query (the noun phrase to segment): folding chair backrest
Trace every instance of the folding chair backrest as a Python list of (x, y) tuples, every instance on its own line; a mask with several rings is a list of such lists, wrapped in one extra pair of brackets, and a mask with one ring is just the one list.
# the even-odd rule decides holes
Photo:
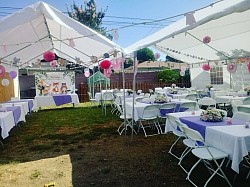
[(179, 120), (175, 117), (170, 115), (167, 115), (167, 120), (169, 125), (171, 125), (172, 129), (177, 130), (177, 124), (176, 120)]
[(238, 111), (237, 107), (240, 105), (243, 105), (243, 101), (241, 100), (232, 100), (231, 102), (233, 113), (237, 112)]
[(109, 100), (107, 101), (112, 100), (114, 99), (113, 93), (111, 92), (104, 92), (102, 96), (103, 101), (104, 100)]
[(138, 102), (142, 102), (143, 98), (144, 97), (138, 97), (134, 99), (136, 100), (134, 101)]
[(250, 108), (249, 107), (239, 106), (237, 108), (239, 112), (241, 112), (250, 113)]
[(144, 108), (142, 118), (157, 118), (159, 114), (159, 105), (149, 105)]
[(244, 105), (250, 105), (250, 97), (248, 97), (244, 99), (243, 102)]
[(161, 116), (166, 116), (166, 114), (171, 113), (173, 113), (175, 111), (176, 107), (176, 103), (166, 103), (164, 104), (159, 107)]
[(233, 114), (232, 119), (237, 119), (245, 121), (249, 121), (250, 120), (250, 116), (249, 113), (241, 112), (237, 112)]
[(184, 98), (186, 99), (194, 101), (197, 101), (198, 95), (196, 94), (189, 94)]
[(186, 103), (182, 103), (180, 106), (179, 112), (189, 111), (196, 110), (198, 109), (197, 104), (197, 102), (184, 102)]
[(204, 140), (200, 133), (197, 131), (186, 126), (182, 126), (182, 129), (187, 137), (197, 142), (202, 142), (204, 145)]
[(90, 100), (91, 98), (92, 100), (92, 96), (90, 92), (87, 92)]

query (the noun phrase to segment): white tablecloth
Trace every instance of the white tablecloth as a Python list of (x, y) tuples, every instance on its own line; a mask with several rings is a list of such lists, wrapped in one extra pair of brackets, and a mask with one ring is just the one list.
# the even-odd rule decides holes
[(246, 129), (243, 125), (229, 125), (227, 126), (215, 126), (207, 127), (206, 130), (206, 136), (205, 138), (208, 145), (215, 147), (229, 154), (230, 158), (232, 162), (231, 168), (238, 173), (239, 173), (239, 165), (245, 155), (246, 156), (250, 150), (250, 129)]
[(216, 103), (231, 103), (232, 100), (242, 100), (243, 101), (246, 97), (231, 96), (216, 96), (215, 99)]
[[(192, 111), (184, 112), (171, 113), (167, 114), (167, 116), (171, 116), (177, 119), (175, 120), (177, 120), (181, 117), (196, 116), (200, 116), (200, 115), (202, 111), (200, 108), (199, 110), (194, 112), (194, 115)], [(168, 120), (166, 120), (165, 133), (170, 132), (174, 130), (175, 130), (177, 129), (173, 129), (173, 126), (168, 124), (169, 123)]]
[(9, 132), (15, 125), (14, 116), (13, 118), (13, 113), (10, 111), (6, 112), (0, 112), (0, 119), (1, 135), (3, 139), (4, 139), (9, 136)]
[[(142, 117), (144, 108), (149, 105), (151, 105), (151, 104), (139, 102), (135, 102), (134, 111), (134, 120), (137, 121)], [(133, 102), (131, 101), (127, 101), (126, 99), (126, 103), (125, 105), (126, 109), (126, 113), (132, 115), (133, 106)], [(181, 103), (190, 102), (194, 102), (186, 99), (173, 99), (172, 102), (175, 102), (181, 104)]]
[[(35, 96), (35, 99), (36, 105), (38, 108), (41, 107), (56, 106), (55, 102), (54, 101), (53, 96)], [(79, 99), (77, 94), (64, 94), (66, 95), (70, 95), (72, 100), (71, 104), (72, 103), (77, 105), (78, 103), (79, 105)]]
[(28, 107), (28, 103), (26, 102), (20, 102), (16, 103), (1, 103), (1, 106), (4, 107), (19, 106), (20, 106), (21, 112), (20, 117), (18, 121), (19, 122), (24, 121), (22, 122), (26, 122), (25, 115), (29, 112), (29, 108), (26, 107)]

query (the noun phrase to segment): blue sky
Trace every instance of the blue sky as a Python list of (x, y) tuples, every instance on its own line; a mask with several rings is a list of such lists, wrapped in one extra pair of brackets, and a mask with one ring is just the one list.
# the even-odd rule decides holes
[[(108, 7), (106, 14), (106, 16), (103, 21), (108, 30), (120, 28), (121, 26), (147, 21), (142, 19), (151, 19), (156, 20), (178, 15), (200, 8), (215, 2), (215, 0), (95, 0), (97, 6), (97, 10), (105, 9)], [(118, 30), (119, 36), (118, 41), (114, 41), (123, 47), (126, 47), (147, 36), (166, 26), (172, 22), (167, 21), (151, 25), (142, 25), (130, 27)], [(22, 8), (37, 2), (36, 0), (0, 0), (0, 7), (11, 7)], [(43, 1), (63, 12), (67, 11), (66, 4), (70, 6), (73, 2), (73, 0), (45, 0)], [(1, 19), (7, 13), (14, 12), (15, 10), (6, 9), (0, 8), (0, 12), (6, 12), (0, 15)], [(84, 4), (84, 0), (75, 0), (75, 3), (78, 5)], [(182, 18), (182, 16), (175, 18), (170, 21), (174, 21)], [(126, 17), (124, 18), (113, 18), (115, 17)]]

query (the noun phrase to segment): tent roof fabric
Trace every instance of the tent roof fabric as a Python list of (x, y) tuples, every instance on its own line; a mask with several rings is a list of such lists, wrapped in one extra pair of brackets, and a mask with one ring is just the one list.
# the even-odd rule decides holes
[[(214, 3), (202, 9), (198, 10), (193, 13), (196, 23), (190, 25), (186, 25), (186, 18), (183, 18), (176, 22), (149, 36), (137, 42), (126, 48), (127, 53), (131, 53), (145, 47), (153, 46), (170, 56), (181, 61), (191, 64), (192, 63), (204, 62), (210, 60), (215, 60), (228, 59), (241, 56), (250, 56), (250, 46), (247, 41), (250, 41), (250, 0), (222, 0)], [(212, 41), (207, 44), (203, 43), (203, 38), (208, 35)]]
[[(23, 67), (27, 66), (38, 59), (43, 59), (42, 55), (46, 50), (51, 50), (61, 57), (70, 61), (76, 62), (76, 57), (85, 63), (91, 61), (90, 57), (95, 56), (102, 59), (104, 53), (112, 53), (114, 50), (123, 51), (122, 48), (102, 35), (75, 20), (69, 17), (53, 7), (43, 2), (38, 2), (6, 17), (0, 20), (0, 43), (5, 50), (0, 50), (0, 57), (8, 61), (12, 61), (14, 57), (19, 58), (22, 66)], [(69, 39), (73, 39), (75, 47), (71, 47), (69, 44)]]

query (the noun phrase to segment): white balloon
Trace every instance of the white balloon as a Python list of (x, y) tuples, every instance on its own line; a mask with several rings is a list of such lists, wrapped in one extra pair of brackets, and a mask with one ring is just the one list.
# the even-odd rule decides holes
[(4, 86), (8, 86), (9, 84), (9, 80), (7, 79), (2, 79), (2, 85)]
[(185, 75), (185, 72), (184, 71), (180, 71), (180, 75), (183, 76)]

